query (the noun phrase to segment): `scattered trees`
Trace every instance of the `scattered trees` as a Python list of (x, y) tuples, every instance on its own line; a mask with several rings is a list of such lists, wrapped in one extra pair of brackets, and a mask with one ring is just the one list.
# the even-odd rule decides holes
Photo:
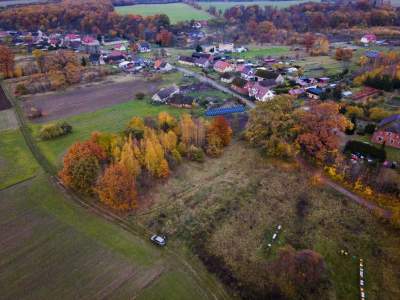
[(90, 140), (72, 145), (64, 157), (64, 165), (59, 175), (64, 184), (80, 192), (88, 194), (96, 193), (102, 202), (117, 210), (126, 210), (135, 207), (137, 198), (136, 187), (145, 188), (150, 186), (152, 179), (164, 179), (168, 177), (171, 171), (181, 160), (183, 155), (191, 160), (201, 162), (205, 160), (204, 149), (211, 147), (206, 143), (212, 143), (213, 151), (209, 152), (211, 156), (216, 156), (221, 154), (223, 150), (231, 141), (232, 131), (227, 121), (222, 117), (214, 119), (209, 125), (202, 119), (194, 119), (189, 115), (183, 115), (178, 122), (173, 116), (165, 112), (161, 112), (158, 117), (150, 122), (138, 117), (132, 118), (123, 134), (117, 134), (93, 132)]
[(72, 131), (72, 126), (66, 122), (64, 121), (62, 122), (52, 123), (45, 125), (41, 128), (40, 133), (39, 135), (42, 140), (48, 140), (71, 133)]

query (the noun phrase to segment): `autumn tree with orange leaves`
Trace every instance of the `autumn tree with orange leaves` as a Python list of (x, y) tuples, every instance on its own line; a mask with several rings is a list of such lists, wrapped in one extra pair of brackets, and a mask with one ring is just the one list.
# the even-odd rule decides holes
[(78, 142), (70, 147), (64, 157), (63, 164), (63, 168), (60, 172), (59, 175), (63, 183), (67, 186), (77, 191), (87, 194), (92, 194), (95, 183), (100, 172), (100, 164), (106, 157), (104, 150), (98, 145), (92, 141), (88, 141), (84, 142)]
[(135, 177), (124, 165), (120, 164), (112, 164), (105, 170), (104, 174), (100, 179), (95, 189), (95, 191), (99, 197), (100, 201), (112, 208), (118, 210), (122, 211), (131, 209), (137, 206), (137, 195), (135, 183)]
[(14, 55), (11, 49), (8, 47), (4, 45), (0, 45), (0, 77), (5, 77), (3, 78), (11, 77), (13, 76), (14, 68)]
[(297, 111), (298, 124), (299, 126), (297, 140), (303, 151), (311, 157), (314, 157), (318, 160), (323, 162), (336, 157), (340, 143), (340, 134), (343, 133), (345, 129), (352, 126), (351, 122), (339, 113), (339, 105), (332, 102), (325, 102), (323, 103), (311, 105), (309, 111)]
[(225, 117), (221, 116), (214, 118), (209, 127), (208, 128), (208, 135), (213, 134), (214, 134), (220, 138), (223, 146), (227, 146), (230, 144), (232, 137), (232, 129), (231, 129), (229, 124)]

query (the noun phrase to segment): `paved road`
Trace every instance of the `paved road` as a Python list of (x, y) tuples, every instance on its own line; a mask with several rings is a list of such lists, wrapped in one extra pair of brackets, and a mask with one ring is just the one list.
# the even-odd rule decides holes
[(199, 81), (204, 82), (209, 84), (215, 88), (231, 95), (239, 99), (250, 108), (254, 108), (255, 107), (255, 103), (247, 99), (241, 95), (231, 90), (219, 83), (211, 79), (196, 72), (177, 66), (175, 66), (177, 70), (185, 74), (191, 75), (192, 76), (199, 80)]

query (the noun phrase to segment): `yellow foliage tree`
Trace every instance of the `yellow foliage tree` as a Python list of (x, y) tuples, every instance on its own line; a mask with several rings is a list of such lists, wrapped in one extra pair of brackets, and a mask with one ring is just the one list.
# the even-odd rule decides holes
[(129, 173), (135, 177), (139, 175), (141, 170), (139, 161), (135, 158), (135, 155), (133, 147), (132, 139), (128, 138), (123, 147), (121, 153), (119, 163), (125, 167), (129, 172)]

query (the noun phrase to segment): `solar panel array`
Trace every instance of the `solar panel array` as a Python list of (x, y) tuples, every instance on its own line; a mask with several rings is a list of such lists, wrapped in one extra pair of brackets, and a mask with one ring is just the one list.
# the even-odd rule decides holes
[(235, 106), (223, 108), (210, 109), (205, 112), (205, 115), (208, 116), (215, 116), (224, 115), (228, 114), (245, 112), (245, 106), (241, 105), (236, 105), (238, 106)]

